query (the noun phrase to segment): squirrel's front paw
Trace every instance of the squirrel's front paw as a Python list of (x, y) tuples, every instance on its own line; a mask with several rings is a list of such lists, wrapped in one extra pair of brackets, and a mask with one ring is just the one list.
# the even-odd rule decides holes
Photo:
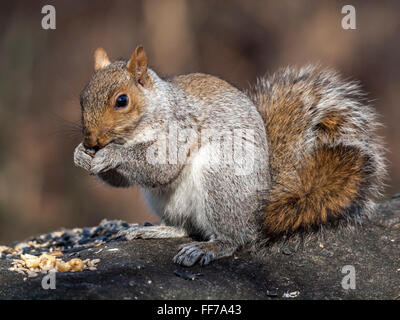
[(96, 153), (92, 161), (90, 169), (91, 174), (95, 175), (114, 169), (120, 165), (122, 160), (119, 154), (118, 149), (118, 145), (110, 144), (105, 147), (97, 152)]
[(90, 170), (91, 165), (93, 157), (93, 156), (89, 154), (81, 142), (76, 148), (74, 152), (74, 161), (75, 165), (80, 167), (86, 170)]

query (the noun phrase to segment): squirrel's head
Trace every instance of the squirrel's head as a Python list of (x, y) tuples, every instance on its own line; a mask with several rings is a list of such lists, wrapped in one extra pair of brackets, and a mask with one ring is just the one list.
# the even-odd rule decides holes
[(147, 56), (142, 46), (138, 46), (133, 53), (129, 61), (120, 61), (110, 62), (106, 52), (101, 48), (97, 49), (94, 54), (94, 66), (95, 72), (87, 86), (85, 87), (80, 96), (82, 112), (83, 140), (85, 147), (93, 149), (99, 149), (111, 142), (124, 143), (124, 137), (127, 137), (135, 128), (141, 116), (145, 104), (144, 99), (144, 90), (151, 89), (152, 85), (148, 72), (147, 65)]

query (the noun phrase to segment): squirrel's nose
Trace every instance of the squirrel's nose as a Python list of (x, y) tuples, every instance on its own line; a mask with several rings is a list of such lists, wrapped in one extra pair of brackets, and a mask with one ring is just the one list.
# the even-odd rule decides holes
[(110, 141), (110, 139), (102, 134), (97, 132), (93, 133), (94, 132), (85, 132), (84, 135), (83, 144), (87, 149), (91, 149), (97, 152), (99, 150), (107, 145)]
[(84, 137), (83, 142), (84, 147), (88, 149), (92, 149), (96, 151), (98, 151), (100, 148), (97, 137), (95, 135), (88, 133), (86, 133)]

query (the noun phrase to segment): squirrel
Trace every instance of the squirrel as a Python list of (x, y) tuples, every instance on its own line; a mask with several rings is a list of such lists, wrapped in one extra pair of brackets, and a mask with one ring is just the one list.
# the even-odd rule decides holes
[(94, 56), (94, 74), (80, 95), (83, 133), (83, 140), (75, 149), (73, 162), (109, 185), (116, 187), (139, 186), (152, 210), (160, 216), (163, 222), (159, 225), (131, 228), (120, 233), (129, 240), (137, 238), (147, 239), (191, 236), (198, 240), (179, 247), (173, 262), (185, 266), (206, 265), (214, 260), (231, 255), (240, 248), (262, 241), (271, 241), (340, 225), (357, 224), (374, 211), (376, 198), (382, 192), (386, 170), (382, 140), (376, 133), (378, 123), (376, 113), (366, 99), (357, 81), (344, 81), (336, 72), (311, 65), (300, 68), (287, 67), (270, 76), (264, 76), (249, 90), (243, 91), (215, 76), (198, 73), (162, 78), (148, 66), (148, 60), (143, 46), (138, 46), (128, 61), (110, 61), (103, 48), (96, 49)]

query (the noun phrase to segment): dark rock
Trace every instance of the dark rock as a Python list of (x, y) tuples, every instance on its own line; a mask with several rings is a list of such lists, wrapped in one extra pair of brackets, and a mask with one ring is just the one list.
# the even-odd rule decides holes
[(86, 244), (92, 241), (92, 239), (88, 238), (84, 238), (80, 240), (79, 239), (78, 244), (83, 245), (81, 244)]
[(95, 237), (99, 235), (102, 235), (105, 229), (102, 227), (97, 227), (94, 231), (92, 235), (92, 237)]
[(198, 278), (198, 276), (199, 276), (203, 275), (201, 273), (193, 274), (195, 273), (185, 272), (181, 270), (178, 269), (174, 271), (174, 273), (175, 275), (182, 278), (186, 280), (194, 280)]
[(76, 248), (72, 248), (64, 249), (63, 248), (62, 253), (74, 253), (82, 251), (88, 248), (82, 247), (74, 247)]
[(68, 243), (65, 241), (58, 241), (56, 242), (55, 242), (54, 246), (59, 247), (65, 247)]
[(266, 293), (267, 296), (270, 297), (277, 297), (278, 295), (278, 294), (277, 290), (267, 290)]
[(69, 241), (71, 239), (71, 235), (70, 235), (67, 233), (63, 233), (61, 236), (61, 238), (65, 241)]
[[(24, 276), (7, 270), (11, 265), (11, 259), (0, 258), (0, 299), (400, 299), (400, 196), (382, 204), (376, 214), (360, 228), (352, 232), (341, 232), (329, 233), (322, 239), (312, 239), (289, 255), (283, 253), (279, 250), (272, 250), (263, 261), (255, 259), (247, 251), (242, 251), (229, 258), (218, 260), (205, 267), (183, 268), (173, 264), (172, 260), (180, 244), (190, 241), (190, 239), (178, 239), (114, 241), (91, 248), (83, 248), (73, 256), (65, 255), (65, 259), (78, 256), (82, 259), (101, 259), (97, 270), (72, 273), (56, 273), (56, 290), (43, 290), (41, 284), (43, 275), (23, 281)], [(347, 274), (341, 272), (346, 265), (354, 266), (356, 277), (356, 289), (344, 289), (341, 284), (343, 279)], [(175, 273), (178, 268), (180, 275), (186, 274), (195, 275), (195, 280), (189, 281)], [(283, 293), (293, 293), (298, 291), (299, 295), (295, 298), (283, 298)], [(110, 225), (110, 229), (118, 226)], [(119, 223), (118, 228), (124, 227)]]
[(98, 240), (102, 241), (106, 241), (110, 238), (109, 237), (102, 235), (99, 236), (95, 238)]

